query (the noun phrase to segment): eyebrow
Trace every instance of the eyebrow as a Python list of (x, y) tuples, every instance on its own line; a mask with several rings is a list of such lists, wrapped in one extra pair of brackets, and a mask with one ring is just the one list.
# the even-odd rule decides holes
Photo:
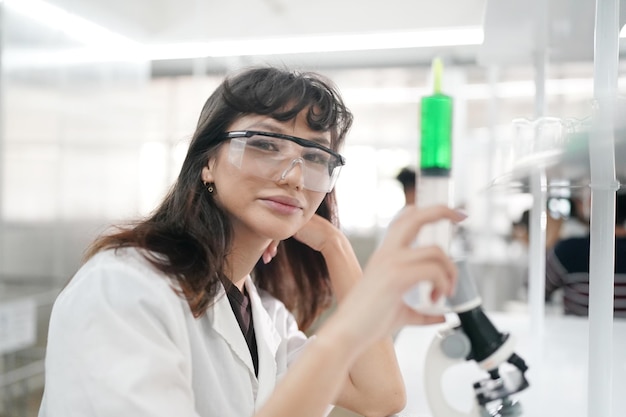
[[(267, 123), (266, 121), (261, 121), (263, 122), (256, 123), (248, 127), (246, 130), (263, 130), (268, 131), (272, 133), (278, 133), (293, 136), (279, 125), (275, 125), (271, 123)], [(315, 142), (326, 147), (330, 147), (330, 140), (324, 137), (320, 137), (310, 138), (302, 138), (310, 141)]]

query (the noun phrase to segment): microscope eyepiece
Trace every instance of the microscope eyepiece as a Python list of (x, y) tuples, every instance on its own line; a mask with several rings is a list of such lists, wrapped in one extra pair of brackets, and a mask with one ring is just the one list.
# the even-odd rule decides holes
[(508, 334), (499, 332), (487, 317), (480, 306), (465, 312), (457, 313), (460, 320), (462, 329), (469, 339), (471, 344), (471, 351), (469, 359), (473, 359), (478, 362), (480, 362), (488, 358), (502, 346), (508, 338)]

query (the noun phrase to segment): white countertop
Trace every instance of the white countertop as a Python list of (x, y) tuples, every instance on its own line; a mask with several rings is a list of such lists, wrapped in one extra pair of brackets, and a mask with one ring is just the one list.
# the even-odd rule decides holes
[[(521, 314), (486, 313), (500, 332), (512, 334), (516, 341), (516, 353), (524, 359), (530, 368), (526, 374), (530, 387), (516, 396), (523, 408), (523, 417), (567, 416), (572, 417), (602, 417), (597, 415), (588, 416), (587, 403), (588, 319), (568, 316), (547, 316), (544, 325), (544, 337), (531, 333), (529, 316)], [(406, 417), (446, 417), (433, 415), (429, 409), (425, 395), (423, 373), (426, 352), (436, 333), (443, 325), (430, 326), (412, 326), (404, 328), (396, 337), (395, 345), (398, 358), (407, 388), (407, 408), (397, 416)], [(460, 411), (469, 412), (472, 402), (474, 382), (488, 377), (473, 361), (463, 363), (448, 369), (443, 378), (443, 387), (449, 404)], [(612, 386), (613, 417), (626, 416), (626, 320), (614, 320), (613, 327), (612, 361), (613, 365)]]

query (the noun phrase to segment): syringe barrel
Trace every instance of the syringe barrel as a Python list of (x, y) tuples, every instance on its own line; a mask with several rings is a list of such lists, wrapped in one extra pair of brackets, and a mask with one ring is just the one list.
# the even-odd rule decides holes
[[(421, 173), (417, 185), (417, 203), (418, 207), (424, 207), (441, 204), (441, 205), (450, 206), (452, 199), (452, 185), (450, 177), (446, 175), (425, 175)], [(413, 287), (413, 288), (406, 293), (404, 299), (407, 304), (416, 310), (426, 314), (439, 315), (449, 311), (449, 308), (445, 305), (446, 301), (443, 297), (434, 303), (430, 297), (432, 286), (427, 280)], [(435, 245), (439, 247), (449, 254), (452, 230), (452, 225), (448, 220), (443, 220), (438, 222), (425, 225), (421, 228), (416, 238), (415, 245), (420, 246), (426, 246)]]

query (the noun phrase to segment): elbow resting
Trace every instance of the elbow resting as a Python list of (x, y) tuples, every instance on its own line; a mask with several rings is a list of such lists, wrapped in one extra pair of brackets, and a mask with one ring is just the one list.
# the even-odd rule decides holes
[(376, 396), (372, 397), (371, 401), (367, 401), (367, 404), (363, 404), (363, 409), (358, 411), (365, 417), (385, 417), (399, 413), (406, 407), (406, 393), (404, 389), (400, 389), (387, 392), (385, 396)]

